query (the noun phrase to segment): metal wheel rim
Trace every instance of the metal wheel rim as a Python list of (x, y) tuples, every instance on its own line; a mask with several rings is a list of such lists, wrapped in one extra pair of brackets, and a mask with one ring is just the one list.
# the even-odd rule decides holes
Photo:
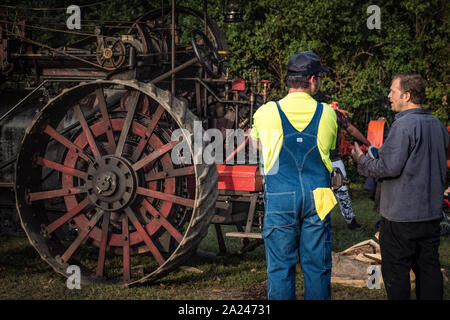
[[(187, 108), (184, 103), (174, 98), (167, 92), (161, 90), (150, 84), (145, 84), (133, 81), (110, 80), (112, 81), (97, 81), (86, 84), (82, 84), (62, 93), (50, 101), (26, 131), (21, 150), (16, 163), (16, 181), (15, 190), (17, 207), (22, 225), (30, 241), (44, 260), (50, 264), (57, 272), (67, 277), (65, 268), (70, 261), (70, 254), (66, 254), (69, 249), (65, 251), (63, 255), (57, 255), (53, 252), (52, 245), (45, 236), (41, 226), (37, 226), (35, 201), (39, 196), (39, 191), (30, 192), (26, 190), (27, 182), (32, 182), (25, 172), (29, 172), (30, 169), (26, 162), (35, 155), (30, 155), (30, 151), (34, 138), (44, 134), (45, 124), (51, 123), (51, 119), (46, 119), (50, 114), (55, 118), (62, 118), (64, 112), (60, 110), (62, 105), (67, 105), (75, 97), (83, 96), (103, 86), (118, 85), (147, 96), (157, 101), (176, 122), (179, 127), (185, 129), (192, 134), (186, 138), (192, 148), (193, 124), (196, 118)], [(159, 261), (159, 265), (155, 270), (136, 279), (122, 279), (126, 285), (130, 285), (160, 278), (175, 268), (191, 254), (205, 235), (210, 221), (214, 213), (214, 206), (217, 195), (217, 171), (215, 167), (197, 163), (194, 158), (194, 169), (196, 177), (195, 186), (196, 186), (191, 219), (175, 250), (171, 252), (167, 259)], [(68, 212), (73, 212), (78, 219), (78, 226), (84, 226), (83, 232), (88, 232), (90, 223), (97, 241), (102, 230), (98, 211), (90, 216), (91, 220), (83, 219), (82, 215), (77, 215), (76, 211), (86, 204), (75, 201), (78, 186), (69, 184), (63, 186), (74, 192), (64, 199)], [(70, 167), (70, 159), (80, 154), (80, 150), (73, 149), (68, 151), (63, 165)], [(88, 277), (82, 277), (82, 281), (106, 281), (93, 276), (93, 273), (83, 269), (81, 273), (88, 272)], [(73, 175), (84, 175), (83, 173), (76, 171), (70, 173), (62, 173), (63, 179), (73, 181)], [(132, 236), (127, 238), (132, 246), (140, 243), (137, 238)], [(128, 219), (122, 219), (123, 223), (133, 223), (132, 213)], [(110, 119), (112, 127), (117, 126), (118, 120)], [(133, 124), (131, 130), (139, 130), (138, 126)], [(130, 166), (139, 166), (136, 161)], [(129, 230), (127, 226), (123, 225), (123, 230)], [(123, 246), (129, 250), (130, 246)], [(99, 215), (106, 217), (105, 213)], [(148, 247), (148, 242), (144, 242)], [(102, 221), (106, 219), (102, 217)]]

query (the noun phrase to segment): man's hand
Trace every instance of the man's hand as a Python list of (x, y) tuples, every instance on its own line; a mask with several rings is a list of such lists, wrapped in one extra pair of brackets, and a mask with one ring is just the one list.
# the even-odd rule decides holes
[(354, 142), (354, 148), (351, 153), (352, 158), (356, 161), (358, 161), (359, 157), (362, 155), (363, 155), (363, 153), (359, 146), (357, 142)]
[(444, 192), (444, 196), (449, 196), (450, 194), (450, 187), (448, 187)]

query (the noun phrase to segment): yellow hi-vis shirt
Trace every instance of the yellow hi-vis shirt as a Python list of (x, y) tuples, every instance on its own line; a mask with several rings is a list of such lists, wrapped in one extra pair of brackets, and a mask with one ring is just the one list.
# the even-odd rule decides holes
[[(255, 140), (260, 141), (262, 146), (262, 153), (264, 168), (264, 174), (267, 174), (277, 161), (282, 146), (283, 138), (283, 133), (281, 119), (275, 102), (271, 101), (261, 106), (255, 113), (253, 117), (253, 126), (251, 132), (251, 137)], [(308, 94), (304, 92), (292, 92), (282, 99), (278, 101), (281, 109), (295, 129), (299, 131), (304, 130), (311, 121), (316, 110), (317, 102)], [(323, 162), (331, 174), (333, 168), (329, 156), (330, 150), (334, 150), (336, 143), (337, 129), (336, 112), (327, 104), (322, 102), (323, 110), (317, 131), (317, 142), (319, 151)], [(329, 213), (336, 203), (335, 196), (330, 188), (319, 188), (313, 191), (314, 199), (319, 217), (322, 219)]]
[[(267, 173), (272, 168), (276, 161), (281, 150), (283, 138), (283, 133), (281, 119), (275, 102), (271, 101), (258, 108), (253, 117), (253, 124), (251, 132), (251, 136), (253, 139), (261, 142), (263, 154), (264, 172)], [(298, 131), (303, 131), (313, 118), (316, 109), (317, 103), (308, 93), (302, 92), (292, 92), (279, 101), (280, 107), (287, 117), (290, 122)], [(323, 112), (319, 123), (317, 141), (320, 154), (325, 165), (331, 173), (333, 168), (329, 155), (330, 150), (334, 149), (336, 144), (337, 126), (335, 111), (326, 103), (323, 103)]]

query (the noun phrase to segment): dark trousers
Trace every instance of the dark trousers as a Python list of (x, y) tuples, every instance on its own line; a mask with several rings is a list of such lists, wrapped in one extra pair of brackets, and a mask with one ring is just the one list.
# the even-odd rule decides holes
[(439, 228), (440, 220), (436, 220), (423, 222), (396, 222), (390, 221), (382, 217), (380, 225), (380, 245), (382, 261), (381, 268), (388, 299), (393, 300), (406, 300), (410, 299), (410, 270), (412, 269), (416, 277), (416, 295), (417, 299), (443, 300), (443, 279), (440, 267), (438, 248), (440, 243), (440, 232)]

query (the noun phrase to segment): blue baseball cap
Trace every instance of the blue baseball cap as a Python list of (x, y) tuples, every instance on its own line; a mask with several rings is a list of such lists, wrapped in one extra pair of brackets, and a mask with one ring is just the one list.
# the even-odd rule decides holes
[(287, 67), (287, 76), (298, 76), (311, 75), (316, 74), (322, 71), (329, 72), (327, 68), (321, 65), (319, 57), (314, 52), (310, 51), (303, 51), (292, 56), (289, 61)]

